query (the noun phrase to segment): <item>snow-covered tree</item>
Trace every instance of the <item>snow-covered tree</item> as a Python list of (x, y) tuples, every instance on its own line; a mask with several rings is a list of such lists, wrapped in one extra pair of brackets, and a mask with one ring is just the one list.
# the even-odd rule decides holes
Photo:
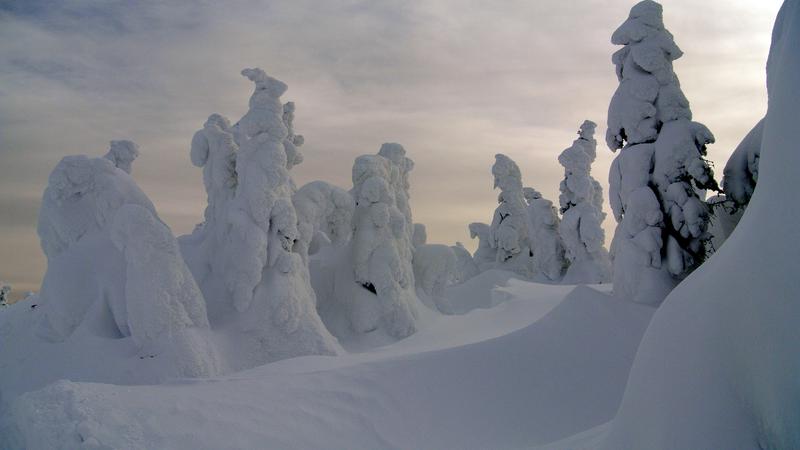
[(625, 46), (612, 57), (620, 84), (610, 103), (606, 141), (612, 151), (621, 150), (613, 163), (609, 177), (611, 206), (618, 225), (612, 245), (615, 295), (635, 301), (658, 304), (675, 285), (705, 259), (709, 212), (703, 198), (705, 189), (718, 189), (706, 159), (706, 145), (713, 142), (713, 135), (704, 125), (691, 121), (691, 112), (671, 63), (682, 55), (671, 34), (664, 28), (661, 5), (651, 0), (644, 0), (633, 7), (628, 18), (612, 35), (612, 44)]
[(461, 242), (457, 242), (451, 248), (456, 257), (456, 266), (453, 278), (453, 283), (461, 283), (477, 275), (481, 271), (473, 258), (473, 257)]
[[(400, 146), (387, 148), (402, 150), (389, 155), (361, 155), (355, 161), (352, 172), (353, 188), (351, 193), (357, 202), (353, 222), (352, 255), (352, 271), (355, 282), (378, 298), (358, 296), (352, 300), (360, 303), (351, 307), (351, 326), (359, 333), (381, 327), (392, 337), (403, 338), (416, 331), (416, 305), (418, 301), (414, 292), (415, 283), (412, 262), (412, 238), (413, 228), (410, 219), (410, 209), (404, 212), (399, 207), (408, 207), (406, 195), (405, 204), (396, 200), (407, 192), (407, 183), (403, 184), (408, 171), (413, 165)], [(347, 292), (341, 292), (338, 297), (348, 296)]]
[(532, 188), (526, 187), (524, 191), (524, 197), (527, 202), (527, 221), (530, 235), (532, 258), (531, 262), (532, 274), (542, 274), (549, 281), (560, 281), (568, 262), (564, 259), (564, 247), (559, 232), (559, 225), (560, 221), (555, 207), (551, 201), (543, 198), (539, 192)]
[(301, 255), (308, 256), (316, 253), (323, 247), (330, 244), (343, 245), (349, 242), (352, 234), (352, 222), (355, 206), (355, 202), (352, 196), (346, 190), (322, 181), (313, 181), (303, 186), (293, 194), (292, 200), (297, 213), (300, 230), (301, 238), (296, 241), (295, 246)]
[(729, 158), (724, 169), (724, 176), (722, 182), (723, 193), (708, 200), (713, 209), (710, 230), (714, 250), (719, 249), (722, 244), (732, 232), (741, 218), (755, 189), (758, 178), (758, 169), (760, 157), (764, 119), (762, 119), (743, 139)]
[(325, 328), (315, 310), (315, 296), (310, 284), (308, 268), (300, 254), (293, 251), (295, 242), (300, 236), (296, 211), (292, 202), (293, 186), (288, 169), (286, 142), (288, 134), (280, 97), (287, 89), (286, 84), (269, 76), (262, 69), (245, 69), (241, 73), (255, 83), (255, 90), (249, 101), (250, 108), (238, 123), (239, 150), (236, 154), (236, 189), (227, 211), (227, 239), (223, 254), (224, 266), (223, 280), (242, 330), (255, 348), (255, 362), (306, 354), (332, 354), (338, 352), (338, 345)]
[(498, 197), (499, 204), (494, 213), (492, 222), (489, 232), (489, 245), (497, 251), (496, 260), (499, 267), (515, 271), (523, 275), (530, 275), (530, 259), (531, 245), (529, 240), (526, 204), (523, 194), (523, 188), (520, 169), (515, 162), (505, 155), (497, 153), (492, 170), (494, 178), (494, 188), (499, 188), (501, 192)]
[(5, 306), (9, 303), (10, 299), (10, 295), (12, 288), (10, 285), (0, 281), (0, 306)]
[(449, 246), (438, 244), (428, 244), (425, 224), (415, 223), (413, 229), (413, 235), (414, 253), (412, 263), (416, 284), (430, 299), (429, 306), (439, 310), (438, 301), (443, 298), (445, 289), (454, 279), (457, 261), (456, 255)]
[(208, 227), (214, 227), (216, 223), (224, 223), (228, 201), (233, 198), (237, 182), (235, 167), (237, 145), (234, 141), (229, 120), (218, 114), (211, 114), (202, 129), (196, 132), (192, 139), (190, 153), (191, 162), (196, 166), (203, 168), (203, 180), (207, 195), (207, 205), (204, 215)]
[(496, 265), (497, 255), (497, 249), (490, 244), (489, 236), (491, 227), (486, 223), (473, 222), (468, 225), (471, 239), (478, 239), (478, 245), (476, 250), (473, 255), (473, 259), (481, 272), (492, 268)]
[(168, 227), (146, 209), (136, 204), (128, 204), (119, 209), (111, 224), (110, 235), (114, 246), (122, 253), (125, 263), (124, 304), (110, 304), (118, 328), (124, 336), (130, 336), (142, 355), (153, 356), (157, 355), (174, 360), (181, 374), (185, 376), (208, 376), (217, 373), (219, 369), (214, 348), (204, 330), (208, 330), (209, 326), (204, 299), (194, 279), (182, 258), (178, 244)]
[[(191, 235), (180, 237), (181, 250), (206, 299), (211, 326), (223, 326), (230, 340), (245, 350), (226, 354), (227, 363), (235, 368), (244, 368), (283, 358), (312, 354), (334, 354), (340, 351), (340, 346), (327, 330), (316, 311), (316, 298), (311, 285), (307, 256), (316, 230), (323, 234), (331, 232), (328, 221), (335, 220), (338, 232), (343, 232), (335, 208), (328, 211), (329, 201), (337, 201), (346, 210), (349, 199), (342, 201), (331, 191), (316, 192), (312, 186), (300, 195), (303, 209), (300, 214), (294, 204), (295, 185), (288, 170), (303, 160), (297, 149), (303, 138), (293, 133), (294, 105), (281, 103), (280, 96), (288, 89), (284, 83), (269, 76), (262, 69), (244, 69), (241, 74), (256, 84), (247, 113), (234, 125), (218, 114), (211, 115), (203, 128), (194, 135), (190, 154), (193, 164), (203, 168), (203, 179), (209, 198), (204, 221)], [(316, 201), (324, 204), (317, 210)]]
[(568, 284), (605, 282), (610, 280), (611, 272), (611, 262), (607, 251), (604, 247), (605, 235), (601, 225), (606, 216), (602, 209), (602, 187), (591, 175), (591, 165), (596, 156), (596, 141), (594, 137), (595, 123), (587, 120), (581, 126), (578, 139), (574, 141), (572, 146), (563, 151), (558, 158), (560, 164), (564, 167), (565, 175), (560, 184), (560, 202), (562, 217), (558, 230), (564, 245), (565, 253), (569, 266), (562, 281)]
[(126, 172), (117, 168), (109, 158), (91, 158), (80, 155), (64, 157), (52, 172), (44, 193), (39, 217), (38, 232), (48, 263), (38, 302), (41, 313), (37, 331), (39, 336), (50, 341), (68, 341), (78, 328), (84, 333), (97, 333), (101, 330), (111, 330), (115, 334), (132, 340), (141, 355), (159, 357), (165, 373), (174, 376), (195, 376), (215, 374), (218, 370), (214, 347), (205, 332), (208, 328), (204, 299), (183, 260), (176, 241), (168, 227), (160, 220), (151, 202)]
[(139, 155), (139, 146), (130, 140), (112, 140), (110, 143), (110, 149), (104, 157), (113, 162), (115, 166), (129, 174), (132, 174), (132, 163)]

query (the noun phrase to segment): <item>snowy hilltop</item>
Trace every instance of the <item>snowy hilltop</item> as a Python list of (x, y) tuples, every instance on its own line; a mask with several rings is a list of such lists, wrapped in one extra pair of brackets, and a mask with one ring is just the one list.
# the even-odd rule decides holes
[[(11, 286), (0, 283), (0, 449), (87, 448), (456, 448), (657, 449), (800, 448), (800, 361), (798, 229), (800, 206), (792, 191), (800, 156), (792, 144), (800, 94), (800, 0), (786, 0), (776, 20), (767, 68), (769, 110), (734, 150), (717, 182), (706, 149), (716, 139), (705, 125), (695, 121), (672, 64), (683, 55), (666, 27), (660, 3), (639, 1), (611, 36), (618, 87), (609, 101), (605, 144), (614, 152), (607, 195), (616, 230), (606, 248), (604, 192), (600, 182), (595, 121), (587, 120), (550, 153), (552, 166), (564, 175), (557, 186), (526, 185), (526, 155), (484, 154), (486, 194), (498, 198), (467, 226), (475, 251), (458, 242), (429, 242), (437, 233), (414, 213), (414, 147), (380, 141), (354, 159), (346, 187), (315, 179), (299, 187), (293, 176), (315, 157), (312, 133), (303, 127), (303, 105), (283, 100), (289, 86), (258, 68), (243, 69), (239, 81), (253, 90), (238, 122), (213, 112), (186, 141), (183, 157), (205, 189), (206, 205), (192, 233), (176, 237), (134, 176), (133, 163), (154, 156), (131, 140), (113, 140), (104, 156), (71, 155), (54, 164), (42, 197), (36, 230), (48, 265), (40, 291), (10, 305)], [(542, 193), (558, 192), (557, 203)]]

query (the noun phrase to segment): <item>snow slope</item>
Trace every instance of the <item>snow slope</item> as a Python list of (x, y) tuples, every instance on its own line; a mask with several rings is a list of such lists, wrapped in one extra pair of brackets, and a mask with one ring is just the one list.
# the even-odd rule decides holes
[(230, 376), (199, 380), (179, 380), (163, 385), (131, 386), (62, 381), (20, 396), (6, 412), (0, 447), (62, 448), (519, 448), (549, 442), (608, 421), (617, 409), (636, 347), (653, 311), (652, 307), (619, 301), (589, 287), (551, 286), (512, 280), (502, 290), (506, 300), (493, 308), (476, 310), (460, 316), (436, 316), (412, 337), (385, 347), (339, 357), (311, 356), (284, 360)]

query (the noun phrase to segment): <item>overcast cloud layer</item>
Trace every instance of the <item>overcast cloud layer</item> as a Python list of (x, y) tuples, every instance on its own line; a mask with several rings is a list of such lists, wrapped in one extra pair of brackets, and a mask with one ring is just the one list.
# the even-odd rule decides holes
[[(555, 201), (562, 172), (556, 158), (572, 141), (581, 122), (588, 118), (598, 122), (598, 159), (593, 174), (605, 184), (613, 154), (602, 144), (608, 103), (617, 83), (610, 57), (615, 48), (609, 42), (611, 33), (625, 18), (634, 1), (560, 0), (486, 2), (431, 0), (415, 2), (310, 1), (304, 0), (215, 2), (39, 1), (0, 2), (0, 279), (12, 282), (16, 291), (37, 290), (46, 265), (35, 232), (36, 215), (49, 172), (65, 154), (103, 155), (110, 139), (132, 139), (141, 146), (142, 156), (134, 165), (134, 176), (176, 234), (188, 233), (201, 218), (205, 200), (200, 170), (189, 164), (189, 139), (213, 111), (237, 120), (246, 110), (253, 84), (238, 74), (243, 67), (259, 67), (290, 85), (284, 99), (297, 102), (296, 130), (305, 136), (305, 162), (292, 171), (298, 185), (320, 178), (349, 189), (352, 162), (358, 154), (375, 153), (384, 141), (402, 142), (417, 166), (412, 174), (412, 204), (415, 221), (427, 224), (429, 241), (447, 243), (462, 241), (472, 249), (465, 225), (474, 221), (490, 221), (496, 202), (490, 170), (496, 152), (506, 153), (520, 164), (525, 182)], [(697, 121), (705, 123), (718, 137), (709, 154), (720, 172), (733, 148), (766, 111), (765, 66), (772, 24), (781, 2), (777, 0), (664, 0), (665, 22), (686, 55), (674, 64)], [(609, 243), (614, 225), (610, 216), (605, 223)]]

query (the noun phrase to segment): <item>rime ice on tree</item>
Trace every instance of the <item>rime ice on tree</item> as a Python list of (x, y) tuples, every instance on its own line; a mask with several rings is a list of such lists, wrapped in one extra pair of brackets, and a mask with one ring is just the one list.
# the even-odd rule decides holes
[(691, 121), (691, 110), (672, 68), (672, 62), (683, 54), (663, 24), (661, 5), (651, 0), (644, 0), (633, 7), (627, 20), (613, 33), (612, 44), (625, 46), (612, 57), (620, 84), (610, 103), (606, 141), (611, 150), (622, 149), (613, 163), (609, 177), (611, 206), (618, 224), (613, 243), (615, 295), (640, 302), (659, 303), (674, 286), (704, 260), (709, 216), (706, 204), (701, 197), (704, 189), (717, 189), (712, 172), (705, 159), (706, 146), (715, 139), (704, 125)]
[(562, 216), (558, 230), (563, 242), (569, 266), (562, 281), (568, 284), (605, 282), (610, 280), (611, 264), (608, 253), (604, 247), (605, 234), (601, 226), (606, 214), (602, 212), (602, 189), (598, 182), (591, 176), (591, 165), (596, 156), (596, 141), (593, 136), (596, 124), (587, 120), (582, 125), (579, 132), (579, 138), (574, 141), (573, 145), (562, 152), (558, 159), (565, 171), (565, 176), (560, 185), (561, 194), (559, 198)]
[(523, 192), (527, 203), (527, 221), (529, 229), (532, 256), (531, 263), (533, 274), (542, 274), (547, 280), (556, 282), (561, 280), (567, 262), (564, 257), (564, 247), (558, 231), (559, 227), (559, 219), (556, 209), (551, 201), (543, 198), (539, 192), (532, 188), (526, 187)]
[(191, 155), (194, 164), (203, 168), (209, 202), (204, 223), (191, 235), (182, 239), (182, 250), (209, 303), (210, 323), (236, 324), (233, 339), (246, 350), (230, 356), (232, 367), (249, 367), (276, 359), (309, 354), (332, 354), (339, 351), (339, 346), (323, 325), (315, 309), (316, 299), (311, 287), (306, 256), (314, 231), (307, 222), (302, 231), (298, 226), (298, 215), (292, 200), (295, 188), (288, 169), (303, 160), (297, 149), (303, 138), (293, 133), (294, 104), (281, 104), (280, 97), (288, 87), (282, 82), (269, 76), (260, 69), (245, 69), (241, 73), (256, 84), (246, 113), (234, 127), (223, 117), (214, 113), (193, 139)]
[[(408, 202), (408, 187), (407, 176), (414, 164), (405, 155), (405, 150), (397, 144), (384, 144), (378, 155), (361, 155), (355, 161), (352, 172), (353, 188), (351, 193), (357, 202), (353, 219), (352, 258), (352, 271), (355, 282), (374, 294), (372, 298), (361, 293), (352, 297), (356, 304), (349, 308), (351, 325), (356, 332), (364, 332), (381, 327), (392, 337), (402, 338), (416, 332), (416, 305), (418, 301), (414, 292), (415, 283), (412, 265), (412, 227)], [(347, 292), (341, 292), (338, 297), (347, 296)]]
[(494, 267), (496, 263), (497, 253), (497, 249), (491, 246), (489, 239), (490, 226), (484, 223), (474, 222), (468, 225), (471, 239), (478, 239), (478, 246), (473, 255), (473, 260), (478, 267), (480, 271), (488, 270)]
[(530, 258), (531, 246), (528, 233), (527, 215), (520, 170), (516, 163), (504, 154), (496, 154), (492, 172), (494, 179), (494, 188), (499, 188), (501, 192), (498, 197), (499, 204), (494, 213), (488, 236), (490, 246), (497, 251), (496, 260), (498, 267), (515, 271), (525, 276), (530, 275)]
[(104, 157), (113, 162), (115, 166), (129, 174), (132, 174), (132, 163), (139, 155), (139, 146), (130, 140), (112, 140), (110, 143), (110, 148), (108, 152)]

